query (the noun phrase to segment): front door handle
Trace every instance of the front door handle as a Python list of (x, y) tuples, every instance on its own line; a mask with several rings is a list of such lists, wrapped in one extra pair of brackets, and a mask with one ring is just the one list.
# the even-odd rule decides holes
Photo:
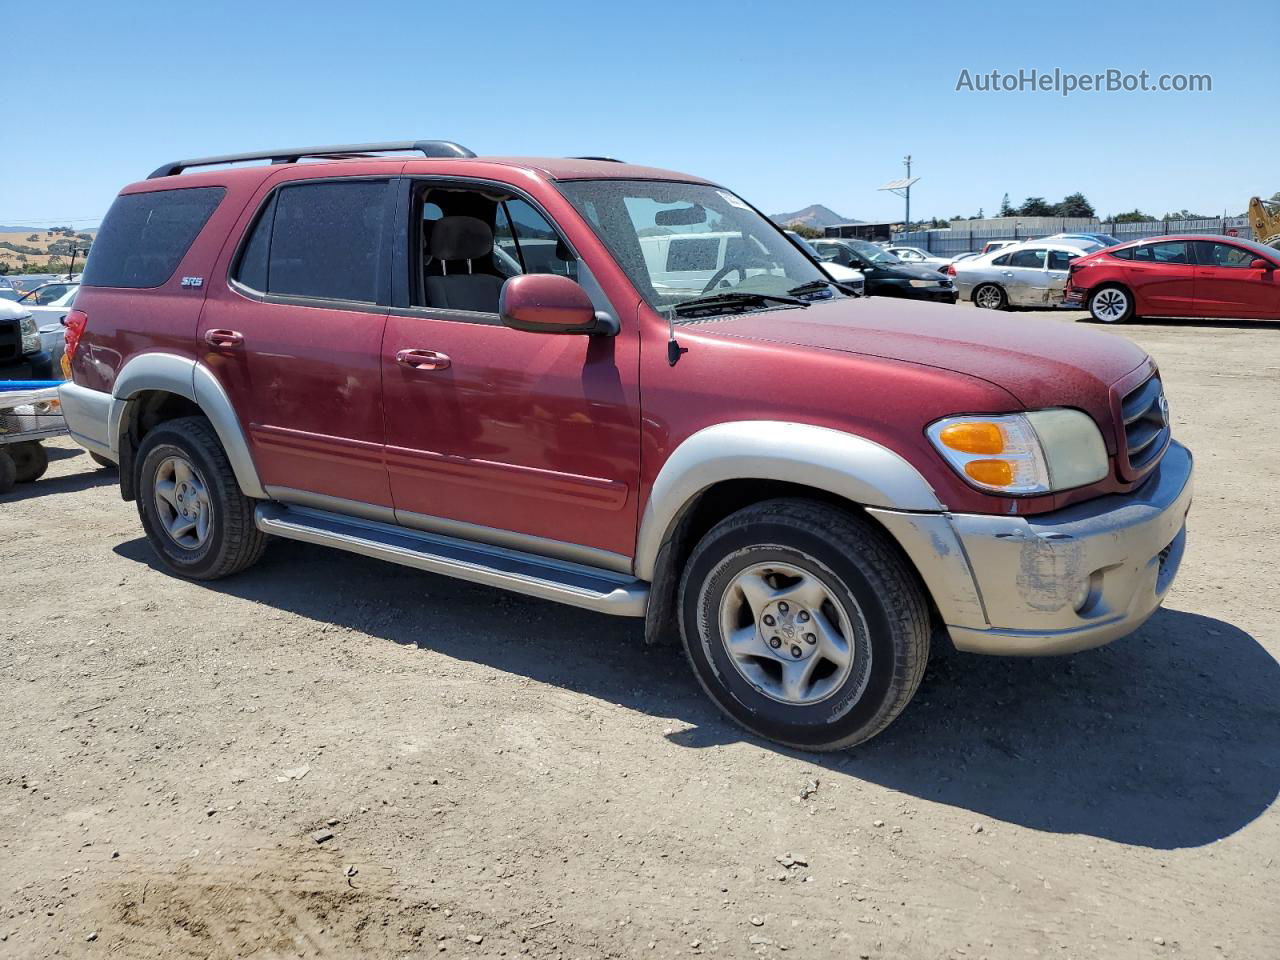
[(226, 329), (210, 329), (205, 333), (204, 340), (211, 348), (227, 348), (238, 347), (243, 344), (244, 338), (240, 332)]
[(434, 351), (422, 349), (402, 349), (396, 353), (396, 359), (399, 364), (415, 369), (432, 371), (450, 368), (451, 360), (447, 355)]

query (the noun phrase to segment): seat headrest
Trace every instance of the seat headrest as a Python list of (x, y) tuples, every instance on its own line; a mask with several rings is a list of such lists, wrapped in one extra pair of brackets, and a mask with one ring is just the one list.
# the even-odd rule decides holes
[(467, 216), (446, 216), (435, 222), (432, 228), (430, 240), (430, 252), (432, 257), (443, 261), (475, 259), (490, 254), (493, 249), (493, 233), (489, 226), (478, 218)]

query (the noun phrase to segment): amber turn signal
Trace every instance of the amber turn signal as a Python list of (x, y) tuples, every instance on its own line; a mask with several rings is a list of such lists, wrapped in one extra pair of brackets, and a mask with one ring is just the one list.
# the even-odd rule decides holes
[(1006, 487), (1012, 485), (1014, 478), (1014, 471), (1013, 466), (1009, 461), (994, 459), (982, 459), (966, 462), (963, 469), (968, 476), (979, 483), (992, 487)]
[(996, 423), (979, 421), (955, 422), (941, 430), (939, 438), (947, 447), (960, 452), (972, 454), (998, 454), (1004, 452), (1005, 446), (1003, 433)]

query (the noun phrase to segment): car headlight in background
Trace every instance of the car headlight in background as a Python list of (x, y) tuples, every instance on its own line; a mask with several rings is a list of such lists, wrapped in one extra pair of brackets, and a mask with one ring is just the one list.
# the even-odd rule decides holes
[(940, 280), (930, 279), (911, 279), (909, 282), (910, 286), (919, 288), (937, 286)]
[(1075, 488), (1105, 478), (1109, 468), (1106, 448), (1096, 423), (1084, 412), (1067, 409), (1050, 409), (1014, 415), (949, 417), (929, 425), (927, 434), (942, 457), (972, 486), (985, 491), (1015, 495), (1042, 494)]
[(30, 313), (20, 319), (20, 327), (22, 343), (22, 351), (23, 355), (39, 352), (41, 345), (41, 340), (38, 326), (35, 319)]

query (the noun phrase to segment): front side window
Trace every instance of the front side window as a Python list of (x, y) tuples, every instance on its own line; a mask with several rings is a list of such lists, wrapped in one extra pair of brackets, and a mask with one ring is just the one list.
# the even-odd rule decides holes
[(92, 248), (81, 279), (84, 285), (131, 288), (157, 287), (167, 282), (226, 193), (223, 187), (200, 187), (152, 191), (118, 196), (108, 211)]
[[(797, 288), (812, 296), (812, 287), (826, 287), (829, 279), (780, 230), (731, 192), (708, 185), (683, 182), (612, 179), (561, 183), (560, 189), (602, 240), (641, 295), (655, 310), (666, 311), (692, 300), (738, 293), (750, 297), (790, 297)], [(826, 255), (825, 245), (819, 245), (819, 253)]]
[(1259, 258), (1257, 254), (1243, 248), (1228, 244), (1217, 242), (1202, 241), (1198, 243), (1201, 263), (1210, 266), (1240, 269), (1248, 269), (1253, 260)]
[(263, 208), (242, 250), (235, 279), (244, 286), (262, 294), (366, 303), (377, 303), (390, 202), (388, 180), (350, 180), (292, 184), (278, 188)]

